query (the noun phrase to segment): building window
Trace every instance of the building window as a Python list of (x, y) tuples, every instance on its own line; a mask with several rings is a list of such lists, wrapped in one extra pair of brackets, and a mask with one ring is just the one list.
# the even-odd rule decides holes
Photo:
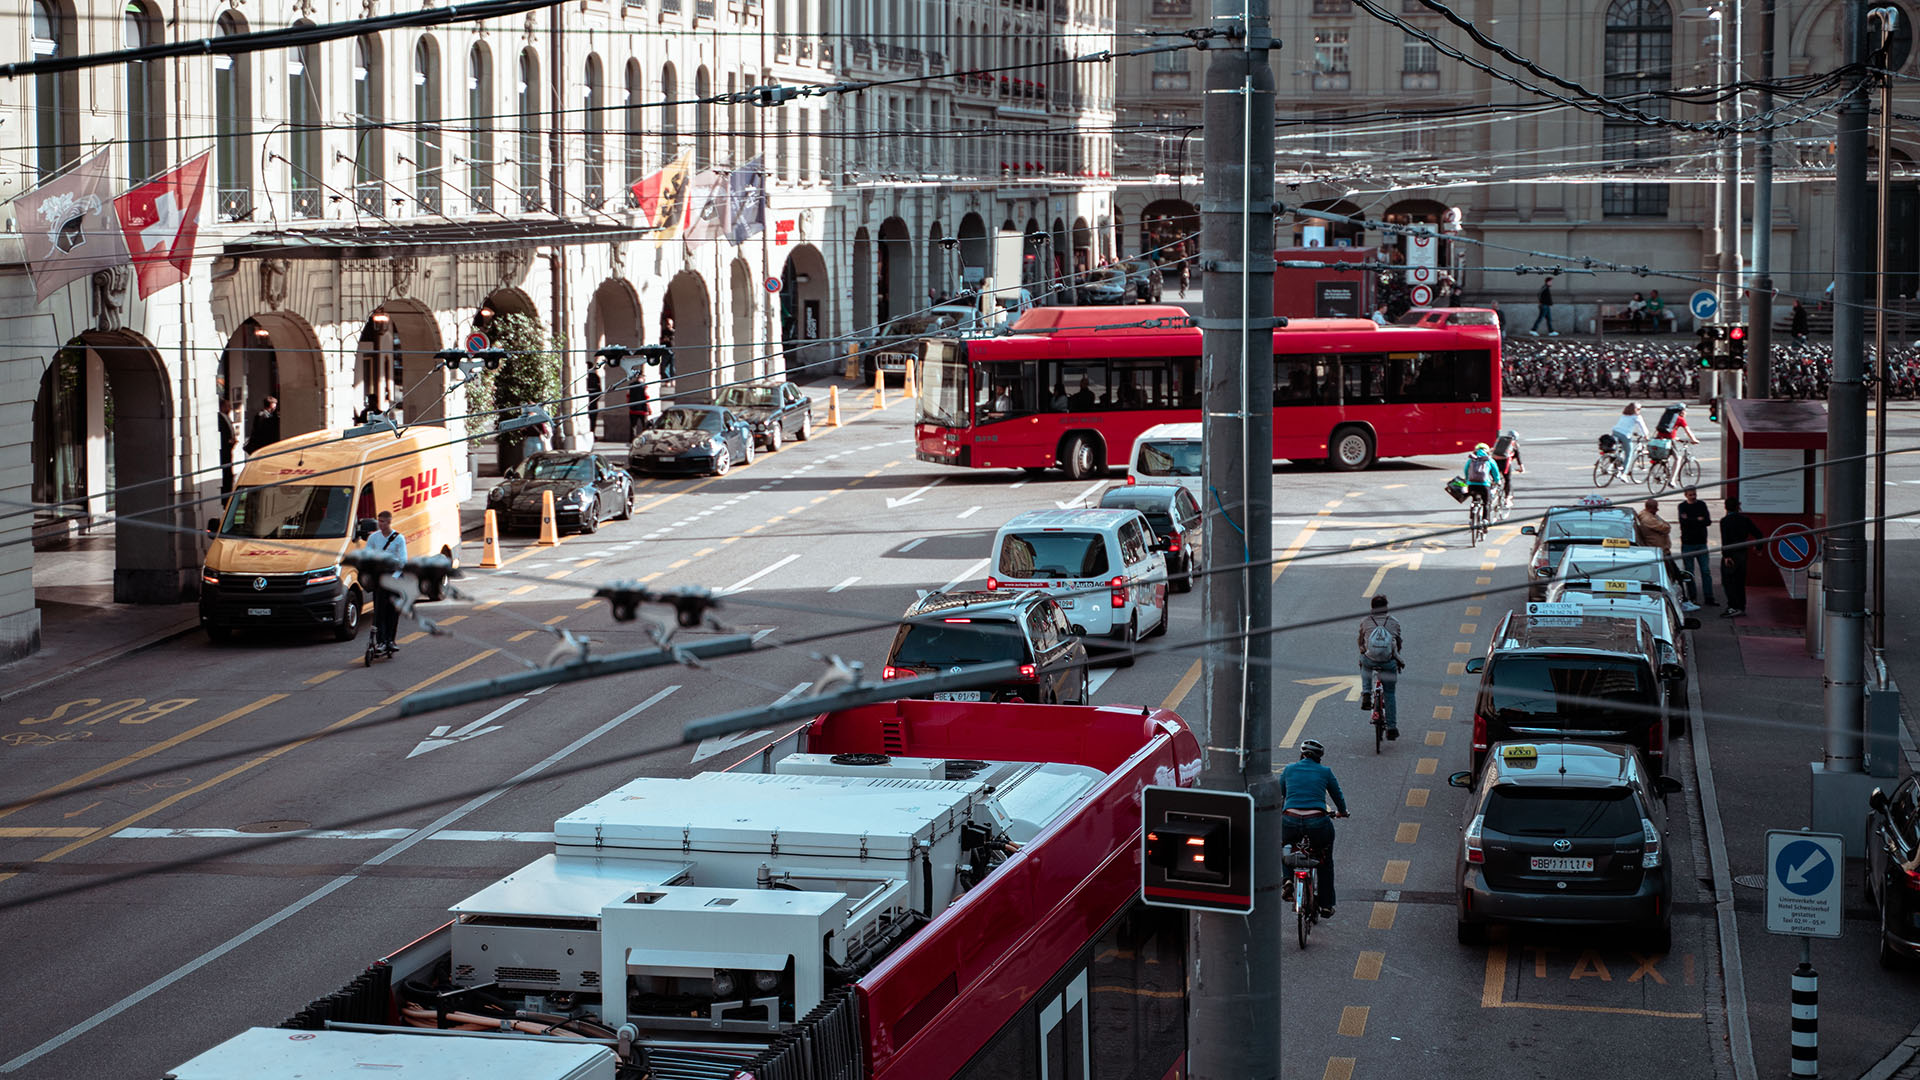
[(414, 142), (415, 197), (421, 208), (431, 213), (441, 210), (441, 118), (441, 70), (437, 44), (429, 37), (422, 37), (416, 44), (413, 75), (415, 133)]
[(660, 159), (663, 168), (672, 162), (679, 152), (678, 139), (678, 105), (672, 103), (677, 100), (677, 77), (673, 65), (669, 64), (662, 68), (660, 99), (668, 103), (660, 109)]
[(376, 215), (383, 214), (382, 179), (385, 173), (383, 90), (379, 43), (375, 37), (369, 35), (356, 38), (353, 73), (353, 104), (356, 129), (356, 139), (354, 197), (359, 211)]
[[(1604, 93), (1615, 99), (1632, 98), (1643, 111), (1666, 117), (1670, 106), (1663, 95), (1672, 85), (1672, 13), (1665, 0), (1613, 0), (1607, 11), (1604, 47)], [(1632, 172), (1645, 162), (1659, 169), (1669, 150), (1667, 130), (1609, 116), (1603, 120), (1604, 157), (1613, 169)], [(1665, 183), (1611, 183), (1601, 186), (1603, 215), (1664, 217), (1668, 212), (1669, 188)]]
[[(291, 213), (294, 218), (318, 218), (322, 212), (322, 152), (321, 69), (317, 61), (317, 47), (303, 44), (291, 50), (287, 65), (287, 103)], [(311, 28), (314, 24), (303, 20), (294, 24), (295, 29)]]
[(1188, 58), (1186, 52), (1170, 52), (1153, 53), (1152, 60), (1151, 86), (1154, 91), (1188, 91), (1192, 85)]
[(696, 75), (694, 117), (695, 115), (694, 164), (696, 169), (706, 169), (711, 167), (711, 105), (708, 100), (711, 96), (711, 79), (707, 68), (703, 66), (697, 69)]
[(522, 211), (539, 210), (541, 202), (542, 131), (540, 109), (540, 74), (537, 54), (530, 48), (522, 50), (519, 58), (516, 105), (519, 128), (517, 155), (518, 159), (518, 193)]
[[(219, 54), (213, 57), (215, 92), (217, 199), (218, 219), (225, 221), (247, 220), (251, 215), (252, 157), (251, 134), (251, 55), (242, 53), (237, 55)], [(226, 11), (217, 20), (218, 34), (227, 36), (245, 33), (248, 27), (236, 12)]]
[(491, 210), (493, 203), (492, 166), (494, 158), (493, 101), (493, 78), (489, 53), (486, 46), (476, 43), (469, 51), (467, 80), (468, 148), (469, 152), (468, 193), (473, 211)]
[(1404, 154), (1419, 156), (1431, 156), (1435, 149), (1435, 133), (1432, 127), (1416, 123), (1407, 125), (1401, 132), (1401, 149)]
[(599, 209), (605, 203), (605, 137), (604, 96), (601, 59), (596, 55), (590, 53), (585, 66), (585, 85), (583, 89), (584, 113), (583, 119), (584, 141), (584, 203), (588, 209)]
[(1313, 86), (1314, 90), (1348, 90), (1350, 85), (1349, 46), (1349, 30), (1344, 27), (1314, 30), (1314, 63)]
[(812, 160), (811, 118), (809, 112), (802, 110), (798, 116), (798, 128), (797, 151), (799, 180), (805, 182), (813, 179)]
[[(130, 180), (137, 183), (160, 171), (166, 160), (164, 66), (157, 61), (134, 61), (124, 68), (127, 96), (127, 133)], [(162, 38), (158, 19), (144, 0), (130, 0), (124, 11), (124, 46), (130, 50), (161, 43)]]
[(1433, 43), (1420, 37), (1410, 35), (1403, 41), (1402, 90), (1438, 90), (1440, 85), (1439, 68), (1439, 53)]
[[(34, 75), (35, 145), (35, 162), (39, 178), (44, 181), (76, 158), (79, 144), (76, 72)], [(30, 47), (32, 58), (38, 60), (70, 55), (76, 50), (75, 26), (71, 11), (58, 0), (34, 0)]]
[(1346, 15), (1351, 14), (1352, 8), (1351, 0), (1313, 0), (1312, 7), (1312, 13), (1316, 15)]
[(627, 206), (637, 206), (637, 198), (630, 189), (646, 175), (645, 162), (643, 112), (641, 105), (644, 99), (644, 80), (638, 60), (629, 60), (626, 66), (623, 93), (624, 155), (624, 182), (629, 191)]
[(1192, 0), (1152, 0), (1151, 9), (1151, 14), (1157, 16), (1172, 16), (1179, 17), (1190, 16), (1192, 12)]

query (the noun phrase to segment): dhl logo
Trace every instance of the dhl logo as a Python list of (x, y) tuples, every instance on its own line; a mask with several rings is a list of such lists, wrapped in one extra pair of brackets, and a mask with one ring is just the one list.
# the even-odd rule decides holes
[(276, 475), (285, 476), (300, 476), (315, 475), (318, 470), (303, 468), (282, 468), (275, 471)]
[(450, 491), (450, 485), (440, 480), (439, 470), (435, 468), (410, 476), (403, 476), (400, 481), (402, 497), (393, 509), (400, 510), (423, 504), (433, 498), (445, 495)]

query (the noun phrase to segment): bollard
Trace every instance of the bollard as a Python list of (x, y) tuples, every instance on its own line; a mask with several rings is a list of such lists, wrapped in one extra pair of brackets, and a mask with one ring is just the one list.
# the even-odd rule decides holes
[(542, 491), (542, 515), (539, 542), (541, 546), (554, 546), (560, 543), (558, 532), (554, 498), (552, 489)]
[(1812, 1078), (1818, 1076), (1818, 974), (1808, 961), (1803, 960), (1792, 975), (1791, 1034), (1791, 1076), (1797, 1078)]
[(877, 409), (882, 409), (886, 408), (884, 393), (885, 374), (876, 364), (875, 371), (874, 396), (872, 408)]
[(496, 511), (488, 508), (484, 514), (484, 522), (482, 556), (479, 563), (480, 568), (496, 568), (500, 566), (498, 551), (498, 532)]
[(841, 422), (838, 388), (837, 386), (830, 386), (827, 423), (831, 427), (841, 427)]

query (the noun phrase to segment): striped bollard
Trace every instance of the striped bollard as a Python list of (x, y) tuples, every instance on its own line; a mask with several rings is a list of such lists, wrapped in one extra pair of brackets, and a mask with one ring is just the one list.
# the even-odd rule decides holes
[(1812, 1078), (1818, 1076), (1818, 975), (1810, 963), (1802, 962), (1796, 969), (1792, 977), (1792, 991), (1791, 1076), (1797, 1078)]

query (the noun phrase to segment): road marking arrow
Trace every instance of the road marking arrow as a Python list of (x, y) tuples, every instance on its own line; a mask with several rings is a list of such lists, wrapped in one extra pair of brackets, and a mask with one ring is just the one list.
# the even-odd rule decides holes
[(1086, 489), (1069, 501), (1056, 501), (1056, 507), (1060, 509), (1076, 508), (1092, 494), (1109, 482), (1105, 480), (1096, 480)]
[(1374, 573), (1368, 585), (1361, 593), (1362, 598), (1369, 597), (1378, 593), (1388, 571), (1393, 568), (1398, 567), (1416, 571), (1421, 565), (1422, 556), (1419, 552), (1405, 555), (1377, 555), (1368, 557), (1381, 563)]
[(498, 725), (488, 726), (493, 721), (527, 702), (530, 698), (522, 697), (508, 703), (478, 719), (454, 730), (446, 725), (436, 726), (427, 738), (423, 739), (406, 755), (410, 759), (443, 747), (470, 740), (501, 729)]
[[(691, 761), (696, 763), (724, 752), (732, 748), (773, 734), (772, 728), (753, 731), (737, 732), (729, 735), (712, 737), (702, 741), (696, 748)], [(775, 702), (776, 706), (788, 703), (812, 686), (812, 681), (800, 683), (785, 693)]]
[(1825, 862), (1827, 857), (1824, 851), (1816, 849), (1802, 865), (1789, 868), (1785, 878), (1786, 884), (1791, 885), (1803, 884), (1807, 879), (1808, 874)]
[(1361, 680), (1358, 674), (1352, 675), (1322, 677), (1294, 680), (1300, 684), (1325, 687), (1309, 695), (1299, 707), (1292, 722), (1278, 748), (1285, 749), (1293, 747), (1300, 736), (1308, 719), (1319, 701), (1344, 693), (1346, 702), (1357, 703), (1361, 695)]
[(887, 507), (893, 509), (912, 503), (922, 501), (921, 496), (944, 481), (945, 477), (940, 477), (910, 492), (905, 496), (897, 498), (890, 497), (886, 499)]

